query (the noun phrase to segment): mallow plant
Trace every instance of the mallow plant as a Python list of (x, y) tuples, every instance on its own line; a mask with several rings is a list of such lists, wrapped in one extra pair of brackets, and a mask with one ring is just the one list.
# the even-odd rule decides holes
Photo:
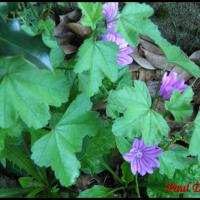
[[(120, 12), (118, 2), (100, 3), (86, 3), (82, 2), (77, 5), (82, 12), (81, 25), (91, 28), (91, 32), (81, 45), (76, 53), (62, 63), (62, 67), (58, 66), (54, 67), (49, 70), (36, 66), (40, 63), (38, 57), (27, 52), (20, 56), (17, 51), (8, 56), (2, 53), (0, 60), (0, 106), (1, 110), (0, 119), (0, 156), (2, 165), (6, 168), (7, 161), (12, 162), (20, 168), (23, 172), (19, 180), (22, 189), (8, 188), (0, 189), (0, 196), (21, 194), (30, 197), (46, 196), (85, 197), (119, 197), (124, 194), (128, 197), (177, 197), (200, 196), (191, 188), (187, 191), (181, 190), (177, 187), (190, 182), (194, 184), (199, 181), (200, 143), (200, 113), (193, 113), (193, 97), (194, 93), (191, 86), (183, 80), (177, 78), (177, 73), (164, 71), (154, 96), (151, 96), (145, 81), (133, 80), (127, 66), (133, 62), (131, 53), (138, 47), (140, 35), (147, 36), (153, 40), (164, 53), (169, 63), (175, 64), (196, 78), (200, 78), (200, 68), (194, 63), (176, 46), (171, 44), (163, 38), (158, 28), (150, 19), (153, 14), (153, 9), (145, 3), (127, 3)], [(106, 171), (112, 175), (113, 187), (107, 185), (102, 182), (91, 186), (74, 194), (70, 191), (76, 184), (79, 178), (84, 175), (102, 174)], [(114, 165), (113, 151), (117, 152), (120, 162)], [(0, 43), (8, 40), (4, 34), (0, 32)], [(54, 39), (47, 39), (45, 35), (45, 43), (55, 44)], [(169, 183), (173, 183), (170, 189)]]

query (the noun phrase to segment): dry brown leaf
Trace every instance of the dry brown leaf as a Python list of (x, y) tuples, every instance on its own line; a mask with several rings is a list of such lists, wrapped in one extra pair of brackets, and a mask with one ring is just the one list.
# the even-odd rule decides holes
[(139, 75), (139, 71), (136, 71), (132, 72), (132, 80), (137, 80)]
[(80, 11), (76, 10), (74, 10), (64, 15), (60, 15), (59, 18), (60, 16), (60, 21), (63, 22), (67, 23), (72, 22), (78, 22), (76, 21), (80, 20), (81, 16), (82, 15)]
[(144, 58), (140, 56), (137, 50), (135, 50), (131, 55), (136, 63), (138, 64), (142, 67), (146, 69), (155, 70), (156, 68)]
[(75, 10), (73, 11), (68, 13), (64, 15), (59, 16), (60, 18), (60, 22), (56, 27), (54, 31), (54, 35), (58, 40), (60, 44), (61, 47), (63, 48), (65, 55), (68, 55), (73, 53), (77, 51), (78, 48), (82, 43), (85, 37), (90, 34), (91, 31), (90, 28), (84, 26), (80, 24), (81, 12), (77, 10)]
[(67, 27), (75, 33), (79, 35), (83, 38), (84, 38), (91, 33), (91, 28), (87, 27), (84, 26), (80, 24), (80, 22), (78, 23), (69, 23), (68, 22)]
[(186, 81), (187, 81), (193, 76), (191, 75), (185, 71), (182, 71), (180, 74), (179, 73), (177, 78), (180, 79), (182, 79)]
[(198, 51), (193, 52), (189, 58), (191, 59), (189, 60), (191, 60), (197, 64), (200, 65), (200, 50), (196, 50)]
[(129, 71), (129, 72), (133, 72), (137, 71), (142, 67), (140, 65), (132, 63), (133, 64), (128, 65)]
[(149, 81), (154, 79), (156, 74), (156, 71), (148, 70), (144, 69), (140, 69), (139, 74), (139, 80), (145, 81)]
[(160, 48), (158, 47), (154, 44), (150, 42), (143, 39), (140, 39), (140, 43), (142, 47), (148, 51), (153, 53), (156, 54), (160, 55), (164, 55)]
[(61, 47), (66, 55), (69, 54), (71, 54), (77, 51), (77, 47), (73, 45), (67, 44), (65, 45), (61, 45)]
[(160, 55), (152, 53), (148, 51), (143, 48), (143, 51), (146, 58), (154, 67), (160, 69), (164, 69), (166, 65), (167, 67), (166, 69), (170, 70), (176, 65), (172, 64), (169, 64), (165, 56)]

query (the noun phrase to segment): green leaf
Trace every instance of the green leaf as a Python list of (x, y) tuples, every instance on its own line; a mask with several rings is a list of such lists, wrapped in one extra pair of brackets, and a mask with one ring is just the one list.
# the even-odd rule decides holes
[[(75, 72), (81, 74), (81, 80), (82, 78), (86, 85), (87, 84), (86, 90), (85, 92), (90, 96), (94, 95), (98, 90), (102, 83), (102, 79), (106, 76), (108, 78), (113, 82), (117, 81), (118, 75), (118, 71), (117, 56), (118, 48), (116, 45), (106, 41), (94, 41), (93, 37), (89, 39), (85, 40), (80, 49), (78, 53), (78, 60), (75, 66)], [(85, 70), (87, 74), (84, 74), (81, 72), (85, 72)]]
[(125, 137), (119, 136), (115, 136), (115, 141), (118, 149), (121, 154), (123, 155), (128, 152), (131, 148), (131, 144)]
[(193, 98), (193, 94), (194, 94), (191, 87), (188, 87), (184, 92), (182, 95), (178, 90), (176, 90), (174, 91), (170, 99), (170, 100), (165, 102), (165, 108), (172, 113), (175, 118), (175, 119), (177, 122), (181, 122), (184, 121), (185, 118), (191, 115), (193, 110), (192, 107), (191, 102)]
[(188, 154), (188, 150), (183, 147), (177, 147), (176, 149), (170, 150), (163, 152), (163, 153), (160, 158), (159, 156), (160, 168), (160, 173), (163, 174), (167, 175), (169, 178), (173, 178), (175, 171), (178, 169), (182, 170), (188, 167), (189, 165), (188, 159), (187, 158)]
[(32, 190), (31, 188), (24, 188), (26, 189), (18, 188), (0, 188), (0, 198), (4, 198), (17, 197), (21, 197), (25, 194), (26, 194)]
[(1, 154), (4, 149), (6, 145), (5, 146), (6, 139), (8, 136), (13, 137), (19, 137), (21, 134), (23, 129), (23, 125), (19, 122), (17, 122), (13, 127), (4, 129), (0, 128), (0, 156), (1, 158)]
[(92, 138), (87, 146), (86, 152), (81, 160), (81, 167), (86, 171), (90, 173), (99, 173), (103, 170), (105, 169), (102, 165), (102, 164), (104, 161), (103, 157), (109, 153), (110, 153), (110, 150), (115, 147), (114, 137), (111, 130), (111, 126), (110, 125), (106, 127), (106, 125), (102, 126), (97, 135), (96, 135)]
[(134, 180), (134, 177), (130, 169), (130, 164), (126, 162), (123, 162), (121, 166), (122, 174), (121, 180), (127, 184), (125, 185), (127, 185)]
[(24, 169), (22, 170), (26, 171), (27, 175), (30, 175), (40, 182), (43, 182), (43, 178), (39, 175), (37, 170), (36, 167), (31, 159), (26, 155), (24, 151), (20, 149), (20, 148), (13, 145), (8, 145), (7, 143), (6, 147), (3, 152), (4, 157), (18, 167), (20, 169)]
[(50, 59), (51, 63), (54, 68), (58, 67), (64, 60), (64, 53), (63, 51), (58, 44), (55, 37), (54, 38), (53, 34), (55, 27), (55, 23), (54, 21), (50, 19), (45, 19), (47, 20), (40, 20), (38, 24), (38, 28), (42, 33), (42, 40), (47, 47), (51, 48), (50, 53)]
[(82, 143), (83, 138), (87, 135), (91, 136), (97, 133), (99, 121), (96, 113), (90, 111), (92, 106), (90, 99), (83, 94), (81, 94), (73, 101), (61, 119), (53, 130), (49, 133), (42, 137), (33, 145), (32, 149), (32, 153), (31, 157), (37, 165), (47, 167), (51, 167), (54, 171), (56, 176), (59, 180), (62, 185), (67, 187), (75, 183), (76, 179), (79, 175), (80, 164), (76, 157), (76, 153), (81, 151)]
[(6, 17), (8, 13), (8, 9), (9, 11), (8, 7), (7, 2), (1, 2), (0, 5), (0, 17), (5, 18), (6, 18)]
[(40, 190), (43, 186), (43, 188), (46, 186), (41, 183), (37, 181), (32, 177), (20, 177), (18, 180), (22, 188), (32, 188), (30, 187), (35, 188), (40, 188)]
[(5, 140), (6, 136), (5, 132), (0, 131), (0, 155), (1, 157), (1, 152), (4, 150), (5, 146)]
[(1, 17), (0, 18), (0, 31), (1, 29), (0, 36), (0, 55), (3, 56), (24, 55), (25, 58), (40, 68), (51, 68), (51, 66), (49, 56), (49, 49), (44, 46), (39, 36), (35, 37), (32, 37), (28, 35), (24, 32), (19, 30), (14, 29), (13, 23), (19, 23), (19, 22), (15, 20), (15, 21), (7, 23), (3, 21)]
[(102, 19), (103, 19), (102, 6), (102, 4), (100, 3), (90, 3), (92, 2), (85, 3), (79, 2), (78, 5), (81, 10), (84, 17), (82, 18), (81, 23), (82, 24), (86, 26), (90, 26), (93, 30), (95, 29), (98, 21)]
[[(124, 67), (125, 68), (120, 69), (119, 73), (119, 77), (116, 83), (115, 84), (117, 85), (117, 89), (121, 89), (125, 86), (130, 86), (130, 88), (133, 84), (132, 76), (130, 72), (129, 73), (128, 68)], [(119, 117), (119, 115), (120, 113), (116, 111), (118, 109), (116, 109), (114, 104), (108, 104), (106, 108), (106, 114), (110, 117), (115, 118)], [(123, 109), (122, 110), (123, 112)]]
[(34, 130), (36, 129), (31, 129), (29, 130), (31, 137), (31, 145), (32, 147), (34, 143), (40, 138), (48, 133), (48, 131), (44, 129), (40, 129)]
[(191, 141), (190, 139), (189, 151), (191, 155), (198, 156), (199, 163), (200, 161), (200, 151), (199, 147), (200, 141), (200, 113), (199, 111), (194, 122), (194, 130), (192, 134)]
[[(151, 198), (157, 198), (155, 197), (164, 198), (168, 198), (173, 197), (175, 198), (179, 197), (179, 193), (172, 190), (171, 192), (167, 192), (166, 187), (167, 184), (170, 183), (174, 182), (174, 180), (171, 180), (166, 177), (168, 176), (164, 176), (157, 172), (159, 171), (157, 169), (153, 174), (148, 176), (147, 191), (148, 196)], [(185, 182), (184, 183), (185, 185)]]
[(103, 186), (99, 185), (96, 185), (91, 188), (84, 191), (79, 194), (78, 198), (111, 198), (112, 196), (112, 194), (109, 189)]
[(56, 106), (60, 106), (63, 102), (67, 101), (69, 93), (68, 83), (64, 75), (60, 72), (52, 72), (45, 70), (40, 70), (33, 65), (29, 62), (21, 57), (5, 57), (0, 59), (0, 73), (1, 77), (0, 88), (0, 107), (1, 111), (0, 118), (0, 127), (6, 128), (14, 125), (19, 117), (25, 122), (28, 127), (40, 128), (47, 124), (50, 117), (49, 109), (49, 105)]
[(52, 64), (53, 67), (55, 68), (60, 66), (60, 65), (64, 60), (64, 53), (62, 49), (61, 50), (60, 46), (57, 45), (56, 47), (51, 49), (50, 54), (50, 60)]
[(142, 139), (144, 140), (145, 144), (150, 145), (157, 144), (161, 141), (163, 137), (167, 135), (169, 128), (165, 120), (160, 114), (156, 112), (151, 109), (151, 98), (148, 90), (145, 84), (141, 81), (134, 81), (134, 87), (125, 86), (121, 89), (111, 92), (108, 99), (108, 105), (110, 104), (114, 106), (117, 111), (123, 113), (124, 116), (116, 119), (113, 125), (112, 129), (113, 133), (117, 136), (123, 136), (132, 139), (136, 138), (134, 137), (139, 137), (142, 132)]
[(40, 20), (38, 24), (38, 28), (42, 31), (42, 39), (45, 45), (50, 48), (55, 48), (59, 45), (58, 44), (54, 36), (53, 37), (53, 33), (55, 28), (55, 22), (52, 20), (48, 19), (46, 20)]
[(177, 47), (174, 45), (170, 44), (167, 40), (162, 37), (158, 28), (150, 19), (147, 19), (153, 14), (153, 10), (149, 5), (142, 3), (144, 4), (138, 3), (127, 3), (120, 15), (120, 17), (117, 23), (117, 28), (116, 30), (123, 35), (126, 40), (133, 46), (137, 46), (139, 42), (139, 34), (148, 36), (149, 37), (160, 47), (166, 56), (169, 63), (175, 64), (185, 70), (189, 73), (196, 77), (200, 77), (200, 70), (198, 66), (188, 59), (188, 57), (181, 51), (179, 47)]
[[(153, 13), (153, 9), (149, 6), (147, 4), (141, 3), (143, 4), (137, 3), (127, 3), (123, 9), (120, 15), (120, 17), (117, 23), (117, 31), (121, 33), (124, 36), (128, 43), (132, 45), (133, 46), (137, 46), (139, 42), (139, 34), (142, 28), (143, 23), (148, 19), (148, 17), (152, 15)], [(134, 26), (133, 24), (130, 20), (134, 20)]]

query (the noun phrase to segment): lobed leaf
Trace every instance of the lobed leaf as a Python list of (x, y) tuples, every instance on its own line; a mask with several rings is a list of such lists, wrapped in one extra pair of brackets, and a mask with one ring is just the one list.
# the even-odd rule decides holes
[(191, 87), (188, 87), (184, 92), (182, 95), (178, 90), (176, 90), (174, 91), (169, 101), (165, 101), (165, 108), (172, 113), (175, 118), (175, 119), (177, 122), (181, 122), (187, 117), (191, 115), (193, 110), (192, 107), (191, 102), (193, 98), (193, 94), (194, 94)]
[(46, 167), (50, 167), (54, 170), (56, 178), (58, 178), (61, 184), (66, 187), (71, 185), (75, 183), (76, 179), (79, 175), (80, 163), (76, 157), (76, 153), (81, 151), (82, 143), (83, 138), (87, 135), (91, 136), (96, 134), (98, 129), (98, 123), (99, 125), (98, 117), (96, 113), (90, 111), (92, 106), (92, 105), (88, 97), (83, 94), (81, 94), (72, 102), (63, 116), (54, 129), (49, 133), (43, 136), (33, 144), (32, 149), (32, 153), (31, 157), (37, 165)]
[(79, 7), (82, 11), (83, 17), (81, 21), (82, 24), (86, 26), (90, 26), (93, 30), (95, 29), (98, 21), (102, 19), (103, 19), (102, 6), (102, 4), (100, 3), (91, 3), (87, 2), (89, 3), (83, 2), (85, 3), (79, 2), (78, 5)]
[(1, 78), (0, 87), (0, 107), (1, 111), (0, 118), (0, 127), (7, 128), (13, 126), (17, 121), (19, 117), (25, 122), (28, 127), (39, 128), (43, 127), (47, 124), (50, 117), (49, 109), (49, 105), (56, 106), (60, 106), (63, 102), (67, 101), (69, 93), (68, 83), (63, 73), (59, 72), (52, 72), (45, 70), (40, 70), (31, 63), (26, 60), (22, 57), (4, 57), (0, 59), (0, 74)]
[(75, 66), (75, 72), (80, 74), (79, 75), (80, 82), (87, 85), (83, 86), (84, 90), (84, 91), (87, 95), (92, 96), (97, 92), (102, 83), (102, 80), (105, 76), (109, 78), (112, 82), (116, 81), (118, 77), (118, 73), (117, 54), (118, 49), (116, 45), (106, 41), (94, 41), (93, 37), (86, 40), (85, 40), (81, 47), (78, 53), (78, 58), (77, 62)]
[(145, 84), (141, 81), (135, 81), (134, 84), (135, 87), (131, 87), (125, 86), (121, 89), (111, 92), (108, 99), (108, 106), (113, 104), (115, 109), (120, 112), (121, 112), (125, 115), (116, 119), (113, 125), (112, 130), (115, 136), (120, 136), (127, 137), (131, 139), (138, 137), (142, 134), (142, 138), (147, 145), (157, 144), (161, 141), (163, 137), (167, 135), (169, 128), (165, 120), (160, 114), (156, 112), (151, 109), (151, 98), (147, 88)]

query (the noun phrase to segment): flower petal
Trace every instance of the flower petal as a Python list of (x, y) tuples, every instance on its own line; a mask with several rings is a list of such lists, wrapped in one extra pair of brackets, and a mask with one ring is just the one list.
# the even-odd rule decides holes
[(146, 155), (142, 158), (149, 163), (150, 163), (151, 168), (152, 167), (156, 167), (159, 168), (160, 167), (160, 163), (154, 158), (150, 156)]
[(134, 176), (137, 172), (137, 166), (135, 161), (133, 162), (131, 162), (131, 171), (133, 174)]
[(134, 157), (133, 153), (129, 152), (123, 155), (124, 160), (128, 161), (128, 162), (132, 161)]
[(105, 3), (103, 6), (103, 12), (105, 16), (107, 23), (112, 20), (117, 16), (118, 10), (118, 2), (108, 2), (110, 3)]

